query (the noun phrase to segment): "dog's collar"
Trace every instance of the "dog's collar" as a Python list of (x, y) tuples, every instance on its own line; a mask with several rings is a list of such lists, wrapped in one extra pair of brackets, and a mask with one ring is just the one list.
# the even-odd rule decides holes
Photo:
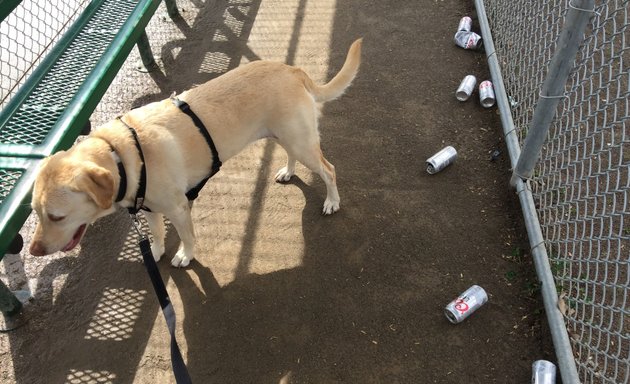
[[(138, 136), (134, 128), (133, 128), (123, 121), (121, 115), (116, 119), (121, 122), (130, 132), (134, 140), (137, 151), (141, 161), (141, 167), (140, 176), (138, 184), (138, 188), (135, 195), (133, 206), (127, 208), (130, 214), (135, 215), (141, 210), (145, 210), (149, 211), (149, 209), (144, 206), (147, 180), (147, 175), (144, 156), (139, 140)], [(126, 172), (125, 174), (125, 185), (126, 183)], [(123, 177), (121, 173), (121, 181)], [(119, 189), (119, 195), (121, 193)]]
[(123, 200), (126, 194), (127, 188), (127, 177), (125, 169), (122, 161), (120, 157), (113, 147), (112, 148), (110, 144), (111, 150), (111, 154), (117, 164), (119, 175), (120, 176), (119, 187), (115, 202), (119, 202)]

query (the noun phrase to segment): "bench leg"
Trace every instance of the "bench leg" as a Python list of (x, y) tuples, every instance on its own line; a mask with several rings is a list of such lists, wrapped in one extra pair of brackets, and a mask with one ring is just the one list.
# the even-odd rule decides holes
[(141, 59), (143, 64), (147, 71), (151, 71), (159, 68), (156, 62), (152, 53), (151, 49), (146, 32), (144, 30), (138, 39), (137, 44)]
[(0, 283), (0, 311), (6, 316), (11, 316), (15, 315), (20, 312), (22, 308), (22, 304), (16, 297), (1, 280)]
[[(29, 321), (24, 309), (25, 308), (20, 300), (16, 297), (14, 293), (9, 290), (4, 283), (0, 281), (0, 332), (10, 332), (24, 325)], [(23, 296), (24, 301), (30, 299), (30, 292)], [(19, 293), (25, 293), (25, 291), (19, 291)]]
[(168, 15), (169, 15), (171, 19), (176, 19), (181, 18), (181, 16), (177, 8), (176, 0), (164, 0), (167, 9)]

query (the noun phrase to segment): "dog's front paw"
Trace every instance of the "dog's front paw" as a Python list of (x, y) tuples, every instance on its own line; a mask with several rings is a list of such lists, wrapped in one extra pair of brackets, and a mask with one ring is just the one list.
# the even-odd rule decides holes
[(174, 267), (184, 267), (188, 266), (193, 257), (187, 256), (183, 249), (181, 247), (171, 261), (171, 265)]
[(159, 245), (155, 243), (157, 242), (153, 242), (151, 245), (151, 251), (155, 261), (158, 262), (161, 258), (164, 255), (165, 251), (164, 245)]
[(282, 168), (276, 173), (275, 178), (276, 182), (288, 182), (294, 174), (294, 172), (290, 171), (286, 166)]
[(340, 209), (339, 201), (334, 201), (330, 199), (327, 198), (325, 201), (322, 212), (323, 215), (330, 215), (336, 212)]

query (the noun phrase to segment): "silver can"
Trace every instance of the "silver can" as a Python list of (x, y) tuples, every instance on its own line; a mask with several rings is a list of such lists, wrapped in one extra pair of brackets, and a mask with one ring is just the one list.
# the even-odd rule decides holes
[(455, 161), (457, 157), (457, 151), (451, 146), (447, 146), (431, 157), (426, 160), (427, 168), (427, 172), (430, 174), (434, 174), (440, 171)]
[(454, 37), (455, 44), (465, 49), (476, 49), (481, 48), (482, 40), (481, 36), (471, 31), (457, 31)]
[(472, 75), (467, 75), (461, 82), (456, 92), (456, 98), (460, 101), (465, 101), (471, 96), (476, 85), (476, 77)]
[(492, 107), (495, 103), (495, 94), (493, 88), (493, 84), (488, 80), (482, 82), (479, 86), (479, 94), (480, 102), (483, 107), (488, 108)]
[(472, 27), (472, 20), (469, 16), (465, 16), (460, 19), (460, 20), (457, 31), (471, 31)]
[(556, 367), (553, 363), (546, 360), (538, 360), (533, 363), (532, 368), (532, 384), (556, 384)]
[(456, 324), (461, 322), (489, 300), (487, 294), (483, 288), (477, 285), (473, 285), (458, 297), (447, 305), (444, 312), (447, 318), (451, 323)]

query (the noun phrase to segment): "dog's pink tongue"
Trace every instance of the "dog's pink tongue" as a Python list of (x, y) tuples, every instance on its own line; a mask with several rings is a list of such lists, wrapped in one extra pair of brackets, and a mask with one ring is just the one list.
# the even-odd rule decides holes
[(63, 253), (71, 250), (77, 246), (81, 239), (86, 226), (87, 225), (83, 224), (78, 229), (73, 236), (73, 237), (69, 243), (62, 249)]

